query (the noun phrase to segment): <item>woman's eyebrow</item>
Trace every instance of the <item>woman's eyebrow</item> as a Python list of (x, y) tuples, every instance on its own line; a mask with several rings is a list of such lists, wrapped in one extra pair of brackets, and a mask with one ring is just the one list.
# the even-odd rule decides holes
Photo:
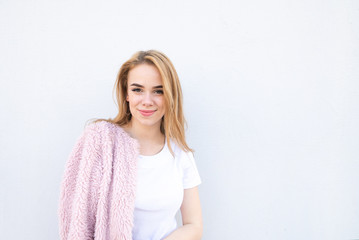
[[(129, 86), (134, 86), (144, 88), (144, 86), (137, 83), (134, 83)], [(158, 86), (154, 86), (153, 89), (162, 88), (164, 87), (161, 85), (156, 85)]]
[(130, 86), (143, 87), (142, 85), (135, 83), (131, 84)]

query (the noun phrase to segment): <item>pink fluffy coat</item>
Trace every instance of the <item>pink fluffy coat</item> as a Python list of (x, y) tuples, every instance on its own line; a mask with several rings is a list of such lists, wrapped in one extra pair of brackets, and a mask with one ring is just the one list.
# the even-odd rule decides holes
[(77, 141), (67, 161), (61, 186), (59, 206), (58, 212), (59, 216), (59, 224), (60, 236), (62, 240), (83, 240), (87, 239), (104, 240), (132, 240), (133, 215), (135, 198), (137, 160), (138, 152), (138, 144), (136, 140), (132, 138), (120, 127), (116, 125), (105, 121), (101, 121), (87, 126)]

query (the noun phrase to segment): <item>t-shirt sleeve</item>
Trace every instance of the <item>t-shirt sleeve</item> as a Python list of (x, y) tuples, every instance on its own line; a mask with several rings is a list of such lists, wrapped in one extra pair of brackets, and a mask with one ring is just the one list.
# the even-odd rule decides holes
[(197, 186), (201, 183), (201, 179), (197, 169), (193, 154), (192, 152), (183, 152), (182, 157), (183, 178), (183, 188), (186, 189), (191, 188)]

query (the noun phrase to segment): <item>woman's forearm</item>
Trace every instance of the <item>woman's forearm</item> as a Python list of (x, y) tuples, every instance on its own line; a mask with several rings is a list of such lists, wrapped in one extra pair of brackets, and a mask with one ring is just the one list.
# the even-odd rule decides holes
[(178, 228), (169, 235), (164, 239), (162, 240), (200, 240), (202, 236), (202, 225), (190, 224), (186, 224)]

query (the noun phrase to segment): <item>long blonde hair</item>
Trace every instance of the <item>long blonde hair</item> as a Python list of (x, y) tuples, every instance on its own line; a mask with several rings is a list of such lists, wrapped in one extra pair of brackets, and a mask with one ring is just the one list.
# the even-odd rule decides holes
[(193, 152), (193, 151), (187, 144), (185, 138), (185, 132), (184, 127), (186, 123), (184, 116), (182, 107), (183, 101), (181, 85), (176, 71), (172, 63), (166, 55), (156, 50), (150, 50), (146, 51), (138, 51), (128, 60), (122, 65), (118, 73), (113, 91), (116, 89), (116, 96), (118, 108), (118, 115), (113, 119), (97, 119), (91, 122), (105, 121), (122, 126), (128, 124), (131, 120), (131, 116), (129, 104), (126, 100), (128, 85), (128, 77), (129, 71), (139, 64), (149, 64), (155, 66), (160, 73), (162, 79), (165, 103), (165, 113), (162, 119), (160, 128), (161, 132), (166, 136), (167, 145), (173, 155), (173, 150), (170, 143), (171, 139), (175, 141), (182, 150)]

